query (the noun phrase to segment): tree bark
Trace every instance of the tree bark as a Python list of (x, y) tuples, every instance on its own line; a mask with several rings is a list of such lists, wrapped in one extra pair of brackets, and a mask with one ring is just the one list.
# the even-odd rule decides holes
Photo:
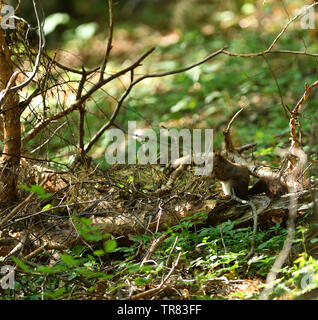
[[(21, 112), (18, 103), (17, 95), (13, 92), (9, 92), (2, 101), (2, 105), (0, 106), (2, 115), (3, 137), (3, 144), (4, 144), (2, 157), (0, 159), (0, 165), (1, 169), (0, 174), (0, 201), (8, 201), (13, 199), (16, 195), (18, 172), (20, 161), (21, 137), (21, 125), (20, 120)], [(10, 79), (13, 73), (13, 65), (11, 59), (11, 54), (5, 38), (5, 34), (2, 28), (0, 28), (0, 91), (5, 90)]]

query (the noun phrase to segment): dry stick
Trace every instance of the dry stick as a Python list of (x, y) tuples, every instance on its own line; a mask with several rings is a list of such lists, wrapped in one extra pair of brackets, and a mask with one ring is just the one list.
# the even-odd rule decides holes
[(276, 280), (278, 272), (279, 272), (286, 260), (288, 256), (292, 246), (295, 235), (295, 222), (297, 215), (297, 209), (298, 197), (296, 193), (292, 193), (290, 197), (289, 217), (287, 222), (288, 228), (288, 233), (282, 249), (276, 259), (267, 277), (266, 282), (266, 286), (262, 293), (260, 297), (261, 299), (268, 300), (271, 293), (272, 293), (274, 285), (274, 281)]
[(318, 54), (311, 54), (304, 51), (305, 52), (286, 50), (272, 50), (273, 48), (280, 38), (285, 32), (291, 23), (292, 23), (308, 10), (312, 8), (318, 4), (318, 2), (316, 2), (311, 5), (307, 6), (295, 16), (290, 20), (287, 23), (284, 27), (276, 37), (267, 49), (261, 52), (245, 54), (240, 54), (227, 51), (225, 51), (222, 53), (232, 56), (247, 58), (262, 56), (266, 54), (275, 53), (287, 53), (298, 54), (309, 55), (314, 57), (318, 57)]
[(35, 13), (39, 31), (39, 37), (38, 54), (37, 54), (33, 70), (30, 76), (22, 83), (10, 89), (9, 92), (14, 92), (22, 89), (28, 85), (34, 78), (37, 73), (38, 70), (40, 65), (40, 60), (42, 53), (43, 50), (45, 46), (45, 37), (42, 24), (41, 24), (38, 13), (36, 5), (35, 0), (32, 0)]
[(291, 23), (293, 22), (306, 12), (309, 9), (313, 8), (313, 7), (318, 4), (316, 3), (311, 4), (313, 5), (307, 6), (302, 10), (295, 16), (290, 20), (289, 20), (285, 26), (277, 36), (272, 43), (268, 49), (270, 52), (279, 39), (283, 34)]
[(227, 250), (226, 245), (224, 239), (222, 227), (222, 223), (220, 223), (220, 231), (221, 239), (225, 254), (227, 254)]
[[(11, 76), (7, 84), (6, 88), (1, 91), (0, 94), (0, 107), (1, 105), (1, 104), (4, 99), (9, 92), (10, 88), (11, 89), (15, 82), (19, 74), (18, 70), (17, 72), (16, 70)], [(7, 111), (11, 109), (4, 109), (6, 110), (1, 112), (3, 113)]]
[(47, 245), (48, 244), (44, 244), (44, 245), (38, 248), (23, 258), (25, 260), (30, 260), (35, 257), (41, 253), (46, 249)]
[[(67, 168), (68, 169), (70, 169), (68, 165), (62, 163), (49, 159), (42, 159), (29, 157), (22, 155), (21, 154), (20, 158), (30, 160), (32, 161), (51, 163), (49, 162), (54, 163), (57, 165), (63, 166)], [(7, 153), (2, 152), (1, 154), (3, 155), (10, 156), (16, 156), (15, 154)], [(65, 171), (64, 173), (66, 173)]]
[(112, 126), (121, 108), (124, 101), (129, 94), (133, 86), (132, 85), (133, 82), (131, 82), (129, 86), (124, 93), (118, 102), (116, 107), (110, 119), (105, 125), (101, 127), (91, 140), (88, 142), (84, 148), (85, 155), (87, 153), (88, 153), (93, 146), (99, 139), (104, 133), (106, 130)]
[(5, 261), (13, 255), (19, 252), (20, 251), (21, 251), (27, 240), (29, 235), (28, 231), (27, 233), (22, 240), (22, 241), (19, 242), (3, 259), (3, 261)]
[(178, 238), (180, 237), (176, 236), (174, 243), (170, 251), (167, 259), (165, 265), (168, 266), (170, 262), (171, 256), (175, 248), (178, 241)]
[(92, 88), (88, 90), (84, 96), (82, 98), (84, 101), (91, 97), (91, 95), (97, 91), (102, 87), (113, 80), (118, 78), (123, 75), (140, 66), (142, 61), (146, 59), (155, 49), (155, 47), (152, 47), (144, 54), (137, 60), (134, 63), (127, 67), (103, 80), (99, 80)]
[(232, 128), (233, 123), (241, 112), (245, 109), (243, 108), (240, 109), (240, 110), (236, 112), (236, 113), (232, 118), (227, 127), (225, 130), (225, 132), (230, 132), (231, 126)]
[(224, 137), (225, 141), (225, 146), (226, 150), (230, 152), (234, 151), (235, 148), (234, 147), (230, 133), (230, 130), (233, 123), (238, 116), (244, 109), (245, 108), (241, 108), (233, 117), (229, 123), (227, 127), (223, 132)]
[(60, 126), (55, 129), (49, 138), (45, 140), (42, 144), (31, 151), (30, 154), (32, 154), (41, 149), (42, 148), (52, 140), (56, 135), (58, 131), (68, 123), (66, 120), (65, 122), (60, 125)]
[[(32, 92), (26, 100), (22, 101), (19, 102), (20, 110), (21, 108), (21, 113), (29, 106), (34, 98), (39, 95), (42, 95), (43, 93), (39, 87)], [(16, 106), (12, 106), (13, 109)]]
[(257, 230), (258, 216), (256, 208), (253, 202), (252, 201), (248, 201), (247, 204), (248, 205), (251, 207), (253, 216), (253, 233), (251, 243), (251, 247), (249, 252), (246, 257), (246, 259), (248, 259), (254, 254), (256, 243), (256, 236)]
[(235, 148), (238, 153), (240, 154), (247, 150), (252, 149), (258, 144), (256, 143), (252, 143), (248, 144), (238, 147)]
[[(11, 211), (4, 219), (0, 221), (0, 228), (4, 225), (13, 217), (17, 214), (18, 214), (20, 210), (22, 210), (25, 206), (31, 202), (36, 195), (35, 193), (31, 193), (28, 197)], [(46, 184), (48, 180), (54, 176), (56, 174), (52, 174), (48, 176), (47, 176), (41, 184), (42, 187)]]
[[(80, 104), (78, 109), (79, 113), (79, 140), (79, 155), (83, 157), (85, 156), (84, 151), (84, 143), (85, 127), (84, 129), (85, 121), (85, 116), (86, 112), (85, 105), (84, 103)], [(81, 98), (85, 83), (87, 79), (87, 75), (84, 66), (82, 69), (83, 72), (82, 77), (80, 81), (79, 86), (77, 93), (76, 100), (80, 100)], [(74, 163), (76, 162), (75, 160)]]
[[(308, 87), (307, 82), (305, 85), (305, 92), (295, 107), (291, 112), (291, 116), (289, 124), (291, 140), (292, 140), (291, 145), (289, 151), (292, 155), (300, 146), (300, 143), (297, 136), (297, 128), (296, 130), (297, 123), (297, 119), (306, 100), (309, 96), (312, 90), (318, 86), (318, 80)], [(291, 171), (294, 167), (296, 164), (296, 160), (297, 159), (293, 158), (289, 160), (287, 171), (287, 172), (291, 172)]]
[(103, 63), (101, 69), (100, 80), (103, 80), (105, 71), (108, 61), (110, 53), (112, 48), (113, 32), (114, 23), (113, 18), (113, 0), (108, 0), (109, 12), (109, 36), (106, 51)]
[[(17, 219), (13, 222), (4, 226), (5, 227), (2, 226), (1, 225), (0, 230), (13, 224), (42, 214), (48, 214), (48, 212), (58, 209), (68, 208), (66, 207), (69, 206), (76, 206), (80, 204), (84, 204), (91, 203), (95, 200), (91, 200), (91, 201), (78, 202), (69, 204), (55, 206), (26, 216), (22, 216), (21, 218)], [(81, 213), (74, 215), (76, 216), (95, 215), (112, 215), (116, 214), (117, 215), (121, 215), (120, 213), (112, 211), (109, 211), (105, 212), (95, 212)], [(67, 217), (63, 216), (58, 217), (61, 219), (67, 219)], [(101, 201), (105, 201), (103, 200), (98, 200)], [(133, 218), (130, 219), (133, 220)]]
[(167, 238), (168, 234), (165, 233), (158, 238), (153, 240), (153, 241), (141, 264), (142, 265), (149, 260), (151, 256), (156, 250), (163, 241)]
[(67, 247), (62, 245), (51, 245), (47, 243), (32, 251), (30, 254), (26, 255), (28, 256), (23, 257), (23, 260), (27, 261), (30, 260), (35, 257), (42, 253), (43, 251), (47, 250), (60, 250), (62, 251), (67, 249)]
[(318, 57), (318, 53), (311, 53), (304, 51), (285, 50), (281, 49), (282, 50), (272, 50), (269, 52), (267, 53), (276, 54), (288, 54), (303, 55), (311, 57)]
[[(84, 71), (76, 69), (66, 66), (55, 60), (55, 58), (51, 58), (47, 53), (43, 52), (43, 56), (50, 60), (50, 62), (54, 63), (57, 67), (65, 71), (67, 71), (73, 73), (82, 75)], [(101, 68), (99, 67), (95, 67), (94, 69), (87, 71), (84, 72), (88, 75), (90, 75), (96, 72)]]
[(15, 14), (19, 11), (21, 4), (21, 0), (18, 0), (18, 3), (14, 11), (15, 13)]
[(288, 116), (290, 112), (290, 111), (284, 102), (284, 101), (280, 86), (279, 85), (278, 80), (275, 73), (272, 69), (268, 61), (265, 56), (262, 56), (265, 62), (273, 77), (277, 87), (279, 95), (280, 95), (281, 104), (284, 109), (285, 113), (287, 117), (288, 118), (289, 118)]
[(241, 199), (236, 196), (233, 189), (232, 188), (232, 192), (231, 199), (232, 199), (243, 205), (248, 205), (250, 206), (252, 210), (253, 222), (253, 233), (251, 243), (251, 248), (249, 252), (246, 257), (246, 259), (248, 259), (254, 254), (256, 243), (256, 236), (257, 230), (258, 216), (256, 208), (253, 202)]
[(247, 58), (251, 58), (263, 56), (269, 54), (284, 54), (303, 55), (313, 57), (318, 57), (318, 53), (309, 53), (305, 51), (299, 51), (289, 50), (279, 49), (281, 50), (276, 49), (278, 50), (274, 50), (268, 51), (267, 50), (263, 51), (254, 53), (245, 53), (247, 54), (241, 53), (230, 52), (226, 50), (223, 53), (229, 56), (236, 57)]
[(22, 139), (23, 144), (25, 144), (31, 140), (41, 131), (51, 123), (54, 121), (58, 120), (68, 115), (78, 108), (80, 104), (81, 101), (75, 101), (70, 107), (55, 115), (45, 120), (37, 125), (29, 132), (27, 136)]
[(161, 200), (158, 206), (159, 207), (158, 214), (157, 223), (155, 231), (155, 233), (157, 233), (159, 228), (161, 218), (162, 214), (162, 205), (161, 207), (162, 202)]
[[(75, 110), (79, 108), (80, 105), (90, 98), (93, 93), (94, 93), (103, 86), (109, 82), (117, 78), (135, 68), (139, 66), (142, 61), (155, 50), (155, 48), (151, 48), (134, 63), (128, 67), (120, 71), (106, 79), (97, 83), (84, 95), (80, 99), (75, 101), (66, 109), (50, 118), (46, 119), (31, 130), (27, 136), (22, 140), (24, 144), (32, 139), (41, 131), (46, 127), (53, 121), (57, 120), (71, 113)], [(114, 113), (116, 114), (116, 109)]]
[(180, 252), (178, 256), (176, 261), (167, 275), (158, 287), (148, 290), (144, 292), (140, 293), (128, 298), (130, 300), (136, 300), (146, 298), (155, 294), (161, 291), (164, 285), (170, 277), (174, 271), (178, 264), (181, 256), (182, 254), (182, 252)]
[[(273, 283), (276, 279), (278, 273), (281, 268), (285, 262), (288, 256), (292, 246), (295, 235), (295, 222), (297, 215), (297, 211), (298, 197), (296, 193), (297, 189), (294, 185), (289, 187), (289, 192), (291, 193), (290, 200), (289, 212), (288, 227), (288, 233), (283, 248), (277, 257), (267, 277), (266, 281), (266, 285), (267, 285), (260, 297), (267, 300), (273, 290)], [(298, 140), (297, 134), (296, 125), (297, 118), (306, 100), (310, 94), (313, 89), (318, 86), (318, 80), (309, 87), (306, 83), (305, 88), (305, 92), (291, 113), (291, 117), (289, 125), (290, 127), (291, 143), (290, 152), (299, 158), (299, 162), (298, 167), (302, 169), (306, 161), (306, 155), (300, 148), (300, 144)], [(289, 160), (289, 167), (287, 169), (291, 175), (291, 169), (296, 169), (296, 158)]]

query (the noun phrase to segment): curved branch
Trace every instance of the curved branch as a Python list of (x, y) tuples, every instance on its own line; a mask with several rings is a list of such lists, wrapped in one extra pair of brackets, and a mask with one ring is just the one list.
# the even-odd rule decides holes
[(43, 27), (40, 21), (36, 5), (35, 0), (32, 0), (35, 13), (39, 31), (39, 43), (38, 52), (33, 70), (29, 78), (22, 83), (16, 86), (12, 87), (9, 91), (10, 92), (14, 92), (22, 89), (28, 85), (34, 78), (39, 68), (41, 55), (43, 50), (45, 46), (45, 38), (44, 34)]
[(236, 53), (228, 51), (224, 51), (223, 53), (230, 56), (233, 56), (245, 58), (249, 58), (261, 56), (272, 53), (282, 53), (301, 54), (316, 57), (318, 56), (318, 54), (308, 53), (306, 51), (300, 52), (302, 51), (281, 50), (272, 50), (275, 45), (281, 37), (285, 32), (291, 23), (292, 23), (296, 20), (309, 9), (313, 8), (314, 6), (318, 5), (318, 2), (316, 2), (312, 4), (308, 6), (307, 6), (302, 10), (295, 16), (287, 22), (283, 29), (282, 29), (272, 42), (267, 49), (261, 52), (252, 53), (244, 54)]

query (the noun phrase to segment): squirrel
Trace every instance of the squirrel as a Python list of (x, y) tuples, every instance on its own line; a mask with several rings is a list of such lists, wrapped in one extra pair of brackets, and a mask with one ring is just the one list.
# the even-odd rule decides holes
[(287, 192), (288, 190), (286, 185), (281, 183), (279, 177), (270, 177), (262, 178), (257, 181), (252, 188), (249, 189), (250, 174), (248, 168), (241, 164), (237, 164), (225, 158), (219, 153), (215, 153), (213, 160), (213, 170), (212, 177), (214, 177), (221, 182), (223, 191), (226, 197), (228, 197), (234, 194), (237, 197), (244, 200), (248, 200), (248, 196), (258, 194), (265, 192), (267, 196), (271, 198), (275, 198)]
[(241, 199), (248, 200), (248, 189), (250, 177), (249, 176), (249, 171), (246, 166), (239, 164), (234, 163), (228, 160), (218, 153), (215, 153), (213, 160), (213, 176), (221, 182), (223, 191), (226, 196), (234, 195)]

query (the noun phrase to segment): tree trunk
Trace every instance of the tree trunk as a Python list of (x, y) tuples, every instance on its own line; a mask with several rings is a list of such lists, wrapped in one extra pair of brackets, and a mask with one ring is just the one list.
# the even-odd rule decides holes
[[(16, 195), (18, 172), (20, 161), (21, 137), (20, 109), (17, 97), (15, 93), (8, 93), (3, 100), (0, 107), (2, 112), (3, 140), (3, 144), (4, 144), (2, 157), (0, 159), (0, 201), (8, 201), (13, 199)], [(5, 39), (4, 29), (0, 28), (0, 91), (5, 89), (13, 73), (13, 65), (11, 59), (11, 54)]]

